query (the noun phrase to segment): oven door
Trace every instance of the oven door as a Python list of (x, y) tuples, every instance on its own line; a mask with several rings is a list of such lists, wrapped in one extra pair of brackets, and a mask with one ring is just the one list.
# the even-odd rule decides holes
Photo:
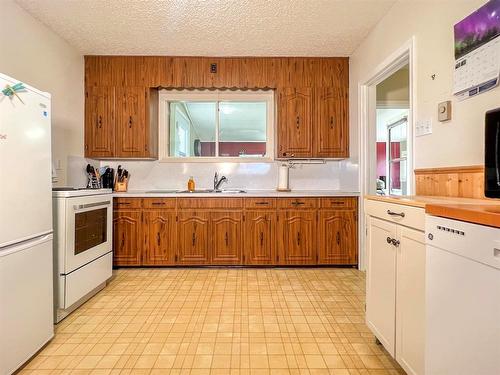
[(67, 274), (93, 261), (103, 255), (112, 251), (112, 195), (98, 195), (96, 196), (90, 196), (78, 197), (67, 199), (67, 218), (66, 243), (64, 268), (64, 274)]

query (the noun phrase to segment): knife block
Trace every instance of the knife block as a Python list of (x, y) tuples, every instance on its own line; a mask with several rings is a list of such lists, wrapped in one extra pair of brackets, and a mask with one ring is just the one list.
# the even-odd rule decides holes
[(126, 192), (128, 189), (128, 178), (124, 178), (122, 182), (117, 181), (115, 182), (114, 189), (116, 192)]

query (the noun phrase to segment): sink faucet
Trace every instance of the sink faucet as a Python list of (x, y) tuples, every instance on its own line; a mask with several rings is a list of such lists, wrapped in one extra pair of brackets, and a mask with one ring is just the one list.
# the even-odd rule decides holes
[(219, 180), (219, 176), (217, 172), (215, 172), (214, 179), (214, 190), (219, 190), (221, 185), (225, 182), (226, 182), (227, 184), (228, 180), (225, 176), (221, 176)]

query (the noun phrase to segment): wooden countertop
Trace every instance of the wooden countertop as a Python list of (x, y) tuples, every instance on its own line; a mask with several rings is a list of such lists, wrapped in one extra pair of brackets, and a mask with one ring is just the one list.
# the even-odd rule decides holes
[(487, 204), (489, 205), (451, 204), (428, 204), (425, 209), (427, 214), (463, 221), (500, 228), (500, 203), (496, 205)]
[(484, 225), (500, 228), (500, 200), (488, 199), (478, 199), (434, 196), (378, 196), (370, 195), (365, 197), (367, 199), (381, 201), (391, 203), (423, 208), (427, 214)]

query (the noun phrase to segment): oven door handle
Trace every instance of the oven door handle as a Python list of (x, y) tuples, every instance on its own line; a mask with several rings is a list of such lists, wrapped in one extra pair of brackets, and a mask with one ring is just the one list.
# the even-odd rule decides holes
[(111, 201), (107, 200), (109, 201), (105, 201), (92, 203), (85, 204), (75, 205), (73, 207), (75, 211), (84, 209), (89, 208), (103, 206), (101, 207), (105, 208), (111, 205)]

